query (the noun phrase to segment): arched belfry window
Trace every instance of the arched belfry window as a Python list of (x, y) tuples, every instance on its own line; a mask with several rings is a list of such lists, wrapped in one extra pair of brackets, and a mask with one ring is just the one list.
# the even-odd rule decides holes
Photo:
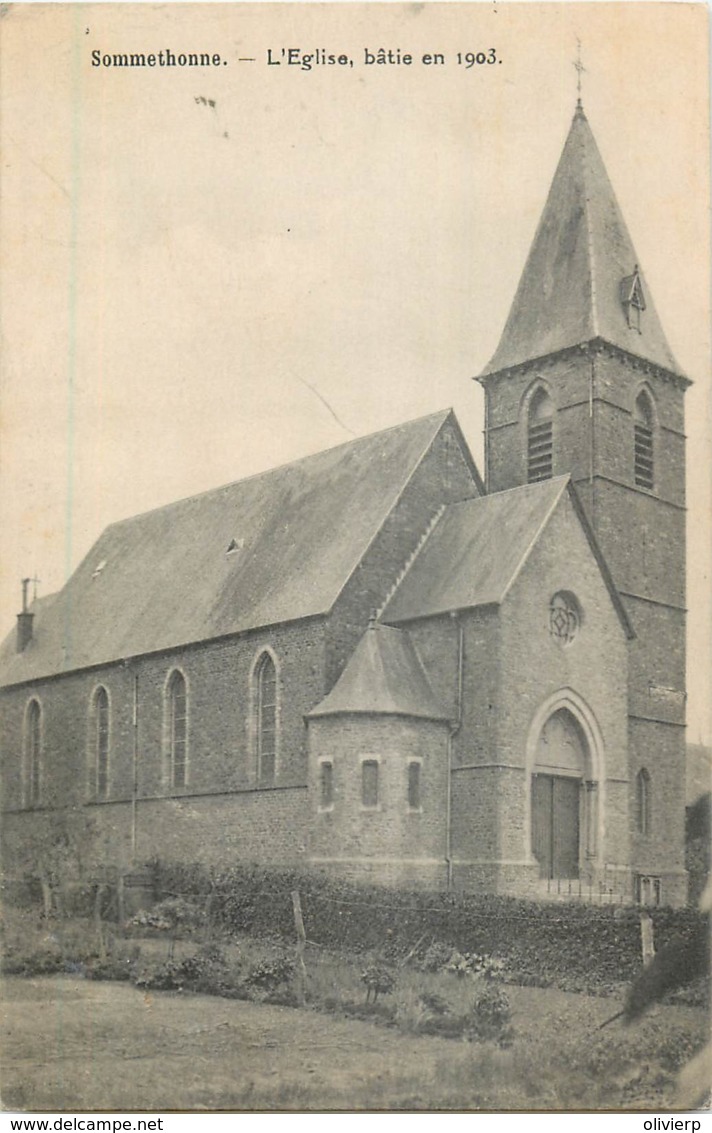
[(654, 417), (651, 399), (645, 391), (641, 391), (636, 400), (634, 411), (634, 478), (636, 486), (651, 490), (654, 485)]
[(109, 700), (107, 690), (101, 685), (96, 691), (93, 698), (93, 708), (91, 722), (91, 738), (94, 762), (94, 788), (97, 799), (103, 799), (108, 796), (109, 770)]
[(551, 398), (544, 388), (540, 387), (533, 395), (529, 405), (527, 423), (527, 481), (531, 483), (551, 478), (553, 474), (553, 404)]
[(643, 767), (636, 776), (636, 827), (639, 834), (650, 834), (651, 824), (651, 782), (649, 772)]
[(187, 690), (185, 676), (178, 670), (174, 670), (169, 679), (166, 690), (166, 743), (171, 787), (185, 787), (187, 782)]
[(27, 707), (25, 721), (25, 804), (30, 807), (39, 805), (41, 798), (41, 762), (42, 754), (41, 747), (42, 741), (41, 730), (42, 726), (40, 702), (32, 698)]
[(276, 774), (278, 689), (276, 665), (270, 653), (264, 652), (258, 661), (255, 672), (255, 709), (257, 772), (259, 781), (263, 783), (274, 782)]

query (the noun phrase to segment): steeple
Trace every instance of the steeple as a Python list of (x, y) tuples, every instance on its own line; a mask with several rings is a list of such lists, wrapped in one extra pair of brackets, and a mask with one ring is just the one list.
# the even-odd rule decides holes
[(629, 234), (579, 98), (569, 133), (499, 346), (481, 377), (575, 346), (599, 339), (675, 374), (682, 374), (667, 342)]

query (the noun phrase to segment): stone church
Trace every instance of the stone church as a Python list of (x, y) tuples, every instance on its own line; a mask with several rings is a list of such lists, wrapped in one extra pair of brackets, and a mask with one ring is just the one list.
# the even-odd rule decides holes
[(98, 854), (128, 865), (152, 858), (299, 866), (370, 881), (509, 894), (682, 904), (687, 894), (683, 850), (685, 770), (685, 486), (683, 396), (688, 383), (671, 353), (585, 114), (579, 103), (498, 348), (479, 379), (485, 390), (485, 479), (479, 475), (453, 412), (439, 412), (109, 526), (61, 591), (24, 607), (0, 654), (5, 860), (59, 811), (91, 816)]

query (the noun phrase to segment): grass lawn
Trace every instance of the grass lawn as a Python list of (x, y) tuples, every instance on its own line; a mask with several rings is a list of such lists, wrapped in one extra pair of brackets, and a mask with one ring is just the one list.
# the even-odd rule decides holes
[(296, 1109), (480, 1109), (493, 1111), (551, 1109), (630, 1109), (664, 1111), (672, 1107), (676, 1068), (707, 1039), (708, 1019), (703, 1009), (660, 1005), (636, 1026), (625, 1029), (617, 1022), (600, 1032), (597, 1028), (619, 1005), (615, 998), (596, 998), (550, 989), (507, 987), (516, 1038), (510, 1050), (432, 1036), (409, 1035), (374, 1023), (313, 1011), (182, 993), (146, 993), (129, 984), (98, 983), (69, 976), (6, 978), (3, 983), (2, 1066), (4, 1110), (130, 1111)]

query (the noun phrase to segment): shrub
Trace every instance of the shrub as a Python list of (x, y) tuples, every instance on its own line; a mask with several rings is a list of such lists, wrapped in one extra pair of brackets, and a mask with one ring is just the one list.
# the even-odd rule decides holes
[(436, 993), (429, 993), (425, 992), (420, 997), (420, 1001), (426, 1010), (433, 1015), (440, 1016), (447, 1014), (450, 1010), (448, 1002), (441, 996)]
[(258, 962), (251, 967), (244, 981), (246, 986), (268, 993), (274, 992), (283, 985), (288, 983), (293, 979), (295, 972), (295, 965), (293, 960), (286, 955), (277, 955)]
[(19, 975), (25, 977), (54, 974), (66, 971), (68, 967), (68, 963), (60, 952), (51, 948), (42, 948), (25, 953), (19, 950), (8, 951), (3, 958), (2, 971), (4, 975)]
[(438, 941), (434, 941), (426, 951), (422, 961), (422, 967), (425, 971), (432, 972), (443, 970), (449, 963), (452, 957), (454, 951), (453, 947)]
[(197, 928), (201, 927), (205, 919), (203, 909), (200, 904), (195, 901), (191, 901), (179, 896), (165, 899), (157, 904), (150, 910), (141, 910), (127, 923), (129, 928), (149, 929), (154, 931), (177, 932), (188, 935)]
[(370, 998), (373, 992), (374, 1003), (380, 994), (388, 994), (392, 992), (396, 982), (394, 974), (387, 968), (382, 965), (373, 963), (369, 965), (362, 973), (360, 978), (367, 990), (367, 1002)]
[(184, 986), (184, 981), (182, 977), (182, 966), (180, 962), (168, 961), (151, 970), (142, 972), (135, 979), (136, 986), (148, 990), (182, 990)]
[(473, 1042), (491, 1041), (502, 1047), (511, 1046), (513, 1034), (509, 1001), (504, 991), (489, 980), (481, 980), (469, 1008), (466, 1026), (466, 1034)]
[(128, 957), (116, 956), (109, 956), (104, 959), (96, 959), (89, 962), (83, 967), (83, 973), (86, 979), (101, 981), (125, 981), (134, 979), (136, 961)]
[(235, 987), (226, 959), (220, 950), (213, 946), (206, 946), (191, 956), (179, 961), (169, 960), (152, 969), (143, 972), (138, 975), (135, 982), (140, 987), (153, 990), (189, 990), (206, 994), (221, 995)]

